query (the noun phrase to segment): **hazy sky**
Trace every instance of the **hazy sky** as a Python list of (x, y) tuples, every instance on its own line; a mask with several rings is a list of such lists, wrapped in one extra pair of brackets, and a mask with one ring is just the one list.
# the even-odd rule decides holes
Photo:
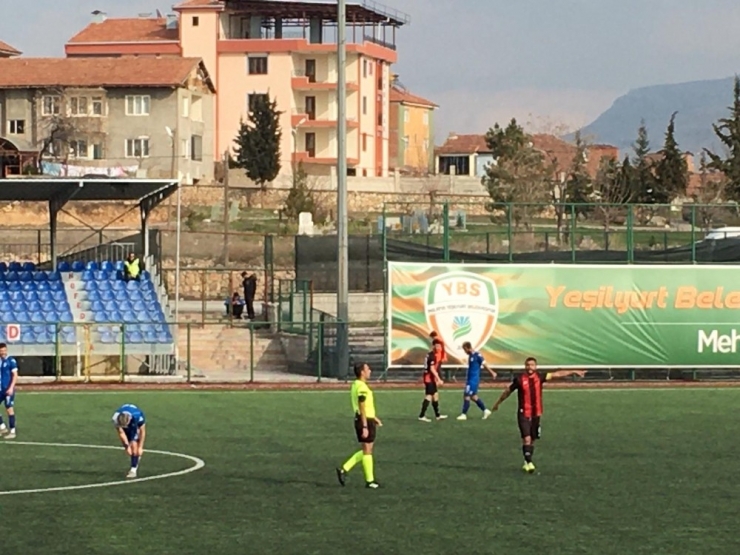
[[(438, 139), (443, 139), (448, 132), (482, 132), (497, 122), (507, 121), (513, 116), (541, 131), (566, 126), (572, 129), (590, 122), (613, 102), (616, 97), (635, 87), (731, 76), (740, 70), (740, 2), (733, 0), (383, 0), (386, 4), (410, 14), (412, 23), (399, 31), (399, 62), (394, 68), (404, 84), (415, 92), (440, 104), (438, 119)], [(92, 10), (99, 9), (113, 16), (134, 16), (140, 12), (167, 11), (173, 3), (157, 0), (32, 0), (33, 9), (14, 9), (11, 17), (0, 18), (0, 38), (32, 56), (62, 56), (64, 42), (90, 21)]]

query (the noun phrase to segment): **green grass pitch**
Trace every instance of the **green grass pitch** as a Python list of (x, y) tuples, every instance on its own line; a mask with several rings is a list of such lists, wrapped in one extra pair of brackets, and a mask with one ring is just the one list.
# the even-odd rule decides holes
[[(740, 389), (546, 391), (542, 438), (535, 455), (537, 474), (523, 475), (513, 398), (487, 421), (479, 421), (480, 411), (473, 405), (468, 422), (455, 421), (461, 402), (460, 391), (442, 391), (442, 406), (452, 419), (425, 425), (415, 420), (422, 394), (418, 391), (376, 391), (376, 401), (383, 423), (376, 446), (376, 477), (384, 489), (365, 490), (359, 465), (351, 474), (346, 489), (336, 483), (334, 468), (356, 449), (347, 392), (218, 392), (18, 393), (18, 441), (117, 445), (109, 417), (123, 401), (140, 404), (148, 418), (148, 448), (191, 455), (205, 460), (204, 469), (177, 477), (102, 488), (0, 496), (0, 544), (3, 554), (251, 554), (513, 554), (673, 555), (731, 553), (737, 550), (740, 489), (738, 454)], [(128, 462), (122, 451), (0, 444), (0, 491), (62, 487), (123, 480)], [(141, 460), (140, 477), (177, 472), (193, 465), (186, 460), (150, 453)], [(500, 391), (487, 390), (482, 397), (490, 405)]]

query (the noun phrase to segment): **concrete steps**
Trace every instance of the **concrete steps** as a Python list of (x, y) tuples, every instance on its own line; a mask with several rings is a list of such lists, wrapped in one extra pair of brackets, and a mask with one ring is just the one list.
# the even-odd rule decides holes
[[(251, 347), (249, 331), (242, 328), (231, 328), (227, 326), (209, 325), (203, 328), (191, 328), (190, 363), (193, 370), (207, 375), (215, 372), (220, 373), (228, 372), (240, 375), (250, 374), (252, 367), (256, 371), (285, 372), (288, 366), (285, 353), (279, 340), (266, 333), (254, 333)], [(179, 344), (180, 360), (187, 360), (187, 334), (181, 329)]]

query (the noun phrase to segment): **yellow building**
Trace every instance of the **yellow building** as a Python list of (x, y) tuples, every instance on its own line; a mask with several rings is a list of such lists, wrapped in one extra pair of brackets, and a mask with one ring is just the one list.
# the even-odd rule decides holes
[(434, 112), (438, 106), (432, 102), (421, 97), (414, 95), (395, 82), (391, 87), (390, 98), (390, 168), (406, 173), (423, 174), (434, 173), (435, 166), (434, 149)]

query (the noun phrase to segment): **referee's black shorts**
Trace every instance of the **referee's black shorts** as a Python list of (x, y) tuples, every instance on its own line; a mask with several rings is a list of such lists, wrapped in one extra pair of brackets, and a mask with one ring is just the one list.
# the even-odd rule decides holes
[(369, 418), (367, 420), (367, 429), (368, 433), (366, 438), (362, 438), (363, 428), (361, 419), (358, 414), (355, 418), (354, 423), (356, 435), (359, 443), (374, 443), (376, 436), (376, 431), (377, 427), (375, 419)]
[(431, 396), (435, 395), (438, 391), (438, 387), (436, 383), (437, 382), (431, 381), (433, 382), (426, 382), (424, 383), (425, 389), (425, 395), (427, 396)]
[(540, 439), (540, 417), (527, 418), (520, 413), (518, 413), (518, 424), (521, 436), (522, 439), (529, 437), (534, 440)]

